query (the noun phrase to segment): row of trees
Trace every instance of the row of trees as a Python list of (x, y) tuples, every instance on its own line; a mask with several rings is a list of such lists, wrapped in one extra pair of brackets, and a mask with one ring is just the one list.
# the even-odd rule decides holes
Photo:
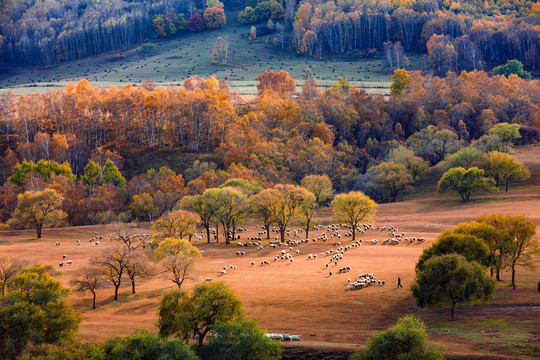
[[(440, 72), (461, 69), (477, 69), (483, 61), (503, 63), (508, 60), (517, 59), (532, 67), (538, 66), (538, 52), (540, 48), (537, 35), (539, 31), (537, 20), (531, 10), (531, 15), (527, 17), (531, 4), (524, 6), (519, 14), (500, 16), (485, 16), (486, 9), (480, 7), (475, 11), (468, 14), (456, 14), (455, 9), (449, 9), (440, 3), (423, 3), (414, 2), (413, 6), (406, 6), (364, 2), (352, 5), (321, 1), (304, 1), (299, 3), (292, 28), (290, 43), (293, 50), (319, 56), (358, 49), (387, 49), (385, 44), (398, 42), (407, 50), (428, 51), (428, 65)], [(239, 18), (243, 19), (254, 9), (246, 8)], [(253, 17), (254, 22), (269, 19)]]
[(494, 295), (495, 282), (486, 275), (487, 267), (491, 267), (491, 276), (495, 272), (497, 281), (501, 281), (500, 272), (506, 269), (511, 271), (511, 285), (515, 284), (516, 267), (520, 266), (533, 270), (537, 269), (533, 257), (540, 254), (540, 244), (536, 236), (536, 225), (533, 220), (523, 215), (509, 215), (497, 213), (493, 213), (479, 218), (471, 222), (458, 224), (456, 228), (443, 232), (432, 246), (424, 250), (416, 266), (417, 280), (411, 289), (420, 307), (436, 307), (445, 306), (451, 308), (451, 317), (453, 321), (456, 306), (488, 300)]

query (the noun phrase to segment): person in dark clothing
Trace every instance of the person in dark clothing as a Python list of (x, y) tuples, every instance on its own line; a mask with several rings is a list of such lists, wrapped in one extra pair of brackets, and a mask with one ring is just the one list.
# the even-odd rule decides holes
[(397, 286), (398, 288), (403, 286), (401, 284), (401, 279), (398, 275), (398, 280), (397, 278), (398, 281)]

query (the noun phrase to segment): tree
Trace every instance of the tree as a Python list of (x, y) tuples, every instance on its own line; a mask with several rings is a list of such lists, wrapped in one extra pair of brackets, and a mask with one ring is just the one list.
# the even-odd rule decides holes
[(457, 167), (462, 167), (467, 169), (474, 165), (484, 154), (479, 150), (473, 147), (465, 147), (460, 149), (456, 152), (452, 154), (447, 155), (445, 159), (444, 166), (446, 170)]
[(112, 184), (122, 191), (125, 190), (126, 181), (115, 164), (111, 160), (107, 160), (102, 170), (102, 177), (100, 181), (100, 185), (101, 184), (111, 183)]
[(388, 157), (388, 161), (404, 165), (408, 173), (412, 176), (413, 180), (418, 180), (420, 174), (424, 172), (429, 168), (429, 164), (423, 159), (419, 157), (414, 155), (413, 151), (409, 149), (404, 146), (398, 146), (397, 148), (393, 149)]
[(103, 344), (100, 345), (101, 351), (105, 359), (121, 359), (140, 360), (153, 359), (182, 360), (195, 360), (199, 359), (193, 350), (187, 345), (178, 340), (169, 340), (152, 334), (146, 331), (139, 331), (134, 334), (126, 337), (116, 337), (109, 339)]
[(226, 24), (226, 16), (224, 12), (223, 6), (215, 6), (206, 9), (204, 13), (204, 24), (207, 29), (216, 29), (224, 27)]
[(148, 193), (145, 192), (140, 195), (134, 195), (132, 199), (132, 203), (128, 206), (134, 214), (138, 217), (142, 219), (146, 219), (151, 222), (155, 217), (159, 216), (159, 209), (155, 206), (153, 197)]
[(207, 236), (207, 241), (209, 244), (211, 239), (210, 232), (210, 228), (215, 215), (217, 209), (215, 199), (211, 195), (213, 194), (209, 193), (210, 194), (203, 193), (203, 195), (193, 196), (187, 196), (183, 198), (180, 207), (183, 209), (192, 211), (199, 215), (201, 221), (203, 225), (206, 230)]
[(12, 258), (0, 257), (0, 286), (1, 294), (0, 292), (1, 297), (4, 297), (7, 284), (10, 279), (18, 275), (25, 265), (24, 262), (16, 258)]
[(266, 205), (270, 213), (270, 218), (274, 220), (280, 232), (280, 238), (283, 243), (285, 240), (286, 229), (291, 220), (297, 216), (297, 213), (306, 196), (306, 190), (300, 187), (293, 185), (287, 185), (279, 184), (271, 189), (266, 189), (261, 192), (261, 200), (266, 201)]
[(410, 136), (407, 140), (407, 144), (414, 154), (430, 161), (431, 165), (435, 165), (445, 158), (446, 154), (455, 152), (459, 148), (458, 137), (453, 131), (444, 129), (445, 130), (438, 130), (433, 124), (426, 127)]
[(484, 241), (471, 234), (456, 233), (454, 230), (446, 230), (445, 232), (441, 233), (431, 247), (424, 249), (416, 265), (417, 271), (421, 271), (426, 261), (433, 257), (448, 254), (458, 254), (464, 256), (467, 261), (475, 261), (484, 266), (490, 266), (494, 264), (494, 255), (490, 250)]
[(413, 177), (408, 173), (406, 168), (404, 165), (391, 162), (384, 162), (369, 169), (367, 173), (376, 172), (374, 180), (388, 191), (391, 202), (395, 202), (398, 194), (400, 192), (408, 189), (413, 181)]
[(241, 301), (235, 293), (227, 286), (221, 282), (212, 282), (214, 283), (195, 285), (192, 296), (180, 291), (175, 291), (165, 294), (162, 299), (160, 304), (158, 326), (160, 330), (160, 335), (165, 337), (174, 335), (182, 339), (187, 342), (191, 335), (197, 336), (199, 345), (202, 345), (205, 337), (209, 331), (213, 330), (216, 323), (239, 319), (243, 314)]
[(523, 69), (523, 64), (518, 60), (514, 59), (513, 60), (509, 60), (506, 64), (495, 67), (491, 72), (495, 75), (503, 75), (509, 78), (513, 74), (517, 75), (520, 78), (528, 80), (531, 80), (531, 74)]
[(454, 320), (455, 308), (459, 305), (471, 304), (480, 301), (486, 302), (493, 297), (495, 285), (494, 281), (485, 274), (485, 268), (476, 262), (469, 262), (462, 255), (452, 254), (445, 254), (447, 255), (436, 256), (426, 261), (421, 271), (417, 272), (417, 278), (415, 283), (410, 287), (419, 307), (437, 307), (446, 306), (451, 308), (451, 320)]
[(113, 284), (115, 289), (114, 300), (118, 300), (118, 291), (121, 284), (122, 278), (130, 253), (130, 249), (124, 245), (116, 245), (118, 246), (113, 246), (103, 249), (100, 255), (93, 259), (92, 263), (102, 269), (104, 277)]
[(536, 236), (536, 226), (533, 220), (523, 215), (512, 215), (492, 214), (487, 219), (498, 219), (503, 222), (501, 231), (504, 231), (503, 236), (507, 238), (506, 254), (504, 257), (505, 264), (511, 268), (512, 274), (512, 284), (515, 284), (515, 276), (516, 266), (522, 266), (533, 270), (537, 267), (532, 256), (540, 254), (540, 245)]
[(12, 170), (12, 176), (7, 179), (9, 181), (21, 188), (25, 185), (26, 176), (30, 173), (35, 173), (39, 175), (43, 181), (47, 181), (52, 174), (59, 175), (63, 175), (72, 180), (75, 178), (72, 172), (70, 165), (66, 162), (62, 164), (52, 161), (41, 160), (36, 163), (24, 161), (20, 164), (15, 165)]
[(249, 40), (253, 40), (256, 39), (257, 34), (257, 30), (255, 26), (251, 26), (249, 38)]
[(204, 30), (204, 21), (202, 16), (197, 12), (195, 12), (190, 18), (188, 21), (188, 30), (192, 32), (196, 32)]
[(154, 254), (154, 255), (161, 263), (170, 274), (170, 280), (177, 285), (179, 289), (194, 266), (197, 260), (203, 257), (202, 256), (201, 252), (188, 241), (176, 238), (165, 238), (159, 245)]
[(355, 241), (356, 228), (363, 221), (370, 221), (373, 217), (375, 215), (377, 204), (366, 195), (361, 192), (353, 191), (346, 194), (340, 194), (336, 195), (332, 203), (334, 219), (339, 222), (348, 224), (352, 231), (352, 240)]
[(41, 238), (42, 229), (56, 225), (64, 219), (67, 215), (61, 209), (63, 197), (55, 191), (51, 189), (47, 189), (42, 191), (32, 192), (28, 191), (18, 195), (18, 204), (10, 221), (13, 226), (27, 228), (35, 228), (37, 233), (37, 239)]
[(305, 231), (305, 235), (306, 239), (309, 239), (309, 230), (312, 223), (313, 217), (318, 206), (315, 196), (311, 193), (308, 190), (304, 196), (304, 199), (302, 203), (299, 208), (299, 213), (300, 221)]
[(303, 178), (301, 182), (301, 186), (305, 188), (312, 193), (315, 197), (315, 201), (318, 205), (322, 205), (327, 203), (331, 199), (333, 195), (332, 183), (328, 175), (324, 174), (325, 175), (308, 175)]
[(495, 125), (489, 130), (489, 134), (497, 136), (501, 140), (502, 144), (501, 152), (508, 152), (510, 147), (512, 143), (515, 139), (519, 139), (521, 136), (519, 132), (519, 124), (511, 124), (503, 122), (504, 123), (499, 123)]
[(412, 80), (411, 76), (407, 72), (406, 70), (402, 69), (397, 69), (391, 77), (392, 83), (390, 87), (390, 91), (391, 95), (396, 96), (401, 96), (406, 88), (408, 87)]
[(279, 343), (269, 338), (265, 334), (259, 327), (255, 321), (251, 320), (240, 319), (240, 320), (216, 323), (213, 328), (214, 335), (205, 347), (205, 358), (209, 359), (222, 360), (234, 359), (243, 360), (276, 360), (281, 359), (282, 348)]
[(485, 156), (484, 163), (485, 168), (488, 174), (496, 180), (496, 186), (499, 187), (499, 180), (503, 180), (505, 183), (505, 191), (508, 191), (509, 184), (510, 180), (523, 180), (530, 177), (530, 173), (527, 167), (522, 162), (518, 161), (515, 157), (503, 152), (494, 151), (489, 153)]
[(476, 167), (469, 168), (467, 170), (461, 167), (453, 168), (448, 171), (442, 176), (437, 185), (437, 192), (443, 192), (449, 189), (458, 192), (462, 198), (464, 202), (469, 202), (470, 196), (473, 192), (483, 191), (490, 192), (497, 192), (497, 188), (494, 187), (495, 181), (491, 178), (484, 176), (484, 171)]
[(247, 198), (239, 189), (232, 187), (226, 187), (222, 188), (216, 188), (207, 190), (205, 193), (214, 198), (216, 207), (215, 216), (222, 226), (225, 234), (225, 240), (226, 244), (229, 244), (231, 239), (235, 238), (236, 229), (242, 220), (243, 221), (249, 212), (249, 208)]
[(132, 288), (132, 293), (135, 294), (135, 284), (136, 278), (142, 278), (147, 277), (151, 274), (151, 270), (148, 264), (148, 260), (147, 256), (140, 252), (136, 251), (130, 251), (128, 255), (124, 266), (125, 266), (126, 275), (127, 275), (131, 282)]
[(87, 292), (91, 292), (93, 297), (92, 304), (92, 309), (96, 309), (96, 294), (97, 290), (105, 285), (105, 280), (103, 276), (103, 272), (99, 269), (95, 267), (83, 267), (78, 272), (78, 276), (74, 279), (70, 281), (71, 286), (73, 286), (75, 291), (83, 294)]
[(84, 169), (84, 175), (80, 178), (86, 185), (90, 194), (92, 194), (93, 188), (99, 184), (101, 177), (101, 169), (99, 165), (91, 160), (90, 160)]
[[(252, 211), (257, 217), (263, 221), (263, 225), (265, 229), (269, 229), (272, 222), (274, 222), (271, 209), (272, 207), (272, 196), (271, 192), (264, 191), (257, 194), (253, 195), (249, 198), (249, 203)], [(267, 239), (270, 239), (270, 231), (266, 231)]]
[(177, 211), (170, 212), (164, 215), (155, 222), (152, 226), (152, 230), (155, 238), (167, 238), (176, 237), (180, 239), (188, 238), (191, 242), (191, 238), (195, 233), (196, 227), (200, 220), (199, 216), (194, 212), (183, 210), (175, 210)]
[(304, 53), (308, 53), (310, 57), (314, 54), (316, 47), (318, 39), (317, 40), (317, 35), (314, 31), (310, 30), (309, 30), (304, 33), (301, 44), (300, 49), (300, 51)]
[(155, 48), (155, 45), (151, 43), (145, 43), (143, 44), (142, 44), (139, 50), (139, 54), (143, 56), (147, 56), (153, 52), (154, 52)]
[(218, 37), (218, 38), (214, 44), (213, 49), (211, 55), (212, 62), (218, 63), (227, 64), (230, 52), (230, 43), (228, 40), (221, 38), (223, 37)]
[(412, 315), (405, 315), (399, 319), (395, 325), (384, 331), (377, 333), (369, 339), (364, 350), (359, 350), (354, 353), (350, 360), (374, 360), (378, 359), (393, 360), (442, 360), (444, 358), (437, 348), (431, 346), (426, 343), (428, 337), (427, 328), (422, 320)]
[(276, 95), (282, 97), (287, 97), (296, 91), (296, 83), (292, 77), (284, 70), (277, 72), (270, 70), (258, 75), (257, 79), (260, 83), (256, 86), (260, 95), (267, 91), (272, 91)]
[(60, 281), (54, 278), (55, 274), (52, 266), (36, 265), (32, 267), (24, 269), (8, 282), (6, 295), (0, 301), (0, 357), (11, 360), (15, 360), (29, 344), (56, 343), (62, 340), (72, 340), (78, 329), (81, 319), (67, 302), (70, 290), (63, 287)]

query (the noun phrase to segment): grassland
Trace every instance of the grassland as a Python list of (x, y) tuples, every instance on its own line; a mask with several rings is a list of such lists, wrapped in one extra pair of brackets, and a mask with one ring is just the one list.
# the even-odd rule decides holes
[[(93, 85), (107, 87), (113, 85), (122, 86), (128, 83), (140, 84), (144, 81), (151, 81), (158, 85), (179, 85), (190, 76), (208, 77), (214, 75), (219, 79), (223, 78), (236, 90), (243, 94), (256, 94), (257, 75), (267, 70), (286, 70), (301, 85), (303, 71), (309, 66), (322, 87), (330, 86), (342, 75), (355, 85), (371, 92), (387, 94), (390, 83), (391, 70), (385, 66), (383, 59), (360, 59), (343, 56), (321, 59), (293, 53), (272, 43), (273, 34), (250, 41), (247, 38), (251, 26), (238, 25), (235, 12), (228, 13), (228, 25), (223, 29), (193, 33), (186, 32), (171, 39), (155, 41), (155, 51), (145, 58), (138, 54), (138, 47), (126, 51), (106, 54), (71, 62), (61, 64), (52, 68), (14, 69), (6, 71), (0, 75), (0, 91), (13, 91), (17, 93), (43, 92), (53, 88), (61, 88), (70, 82), (76, 82), (83, 78), (88, 79)], [(232, 43), (233, 54), (229, 64), (225, 65), (212, 63), (210, 55), (215, 41), (220, 35)], [(420, 54), (409, 54), (413, 68), (418, 67)], [(116, 60), (119, 53), (121, 60)]]
[[(540, 294), (535, 289), (540, 277), (540, 271), (529, 271), (519, 268), (517, 274), (517, 293), (512, 292), (509, 273), (503, 273), (494, 299), (491, 303), (458, 308), (455, 322), (449, 321), (449, 310), (417, 309), (408, 287), (414, 280), (414, 266), (423, 249), (431, 245), (439, 233), (458, 224), (491, 212), (524, 213), (540, 225), (540, 146), (517, 149), (517, 158), (529, 166), (532, 176), (529, 181), (502, 193), (477, 196), (469, 204), (461, 203), (454, 194), (435, 195), (433, 187), (423, 189), (421, 193), (411, 194), (406, 201), (390, 204), (380, 204), (375, 219), (376, 224), (396, 226), (408, 236), (423, 236), (427, 240), (423, 243), (393, 246), (367, 245), (348, 251), (339, 266), (351, 266), (351, 273), (329, 275), (324, 256), (309, 261), (307, 253), (320, 253), (335, 247), (331, 242), (314, 242), (296, 247), (300, 252), (293, 263), (286, 261), (272, 262), (273, 256), (281, 250), (265, 246), (261, 251), (252, 247), (242, 248), (246, 256), (236, 256), (237, 246), (202, 242), (195, 243), (204, 252), (204, 256), (193, 275), (182, 288), (186, 290), (209, 277), (227, 283), (240, 295), (248, 317), (256, 320), (266, 331), (301, 334), (302, 343), (286, 344), (285, 359), (345, 359), (350, 352), (362, 346), (374, 331), (385, 329), (406, 313), (413, 313), (422, 317), (428, 325), (432, 342), (443, 346), (448, 359), (536, 359), (540, 358)], [(159, 273), (150, 278), (139, 281), (137, 294), (130, 294), (129, 283), (122, 287), (118, 301), (112, 301), (113, 288), (102, 289), (98, 294), (97, 310), (91, 310), (91, 298), (72, 295), (70, 301), (83, 317), (80, 335), (84, 341), (101, 341), (114, 334), (129, 334), (139, 327), (156, 332), (157, 308), (162, 294), (174, 288), (164, 275)], [(98, 255), (101, 248), (92, 246), (85, 240), (98, 235), (112, 234), (114, 225), (45, 229), (41, 240), (36, 239), (34, 230), (0, 232), (0, 254), (58, 265), (65, 253), (74, 264), (63, 268), (62, 282), (67, 286), (79, 268), (87, 265), (92, 257)], [(385, 279), (388, 284), (355, 291), (346, 291), (347, 280), (365, 272), (374, 272), (378, 279)], [(317, 213), (317, 222), (325, 224), (333, 222), (330, 209), (323, 209)], [(252, 219), (246, 224), (250, 232), (241, 234), (241, 240), (257, 234), (256, 220)], [(386, 232), (370, 231), (361, 238), (380, 240), (388, 236)], [(149, 224), (131, 224), (134, 232), (148, 232)], [(220, 269), (233, 263), (239, 269), (229, 271), (223, 276), (219, 275)], [(396, 276), (402, 277), (404, 289), (396, 289)], [(271, 266), (259, 266), (262, 260), (270, 260)], [(350, 238), (341, 237), (344, 246), (350, 242)], [(77, 246), (75, 239), (81, 239), (81, 246)], [(53, 246), (56, 241), (62, 242), (62, 246)], [(323, 230), (309, 234), (319, 236)], [(535, 261), (540, 266), (540, 257)]]

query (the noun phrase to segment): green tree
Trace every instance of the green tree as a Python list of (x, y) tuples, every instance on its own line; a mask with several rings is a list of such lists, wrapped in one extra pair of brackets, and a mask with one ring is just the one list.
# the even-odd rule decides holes
[(393, 149), (388, 158), (392, 162), (404, 165), (408, 172), (412, 177), (414, 181), (419, 180), (419, 175), (425, 172), (429, 167), (429, 163), (420, 157), (414, 155), (413, 151), (403, 146), (400, 146), (394, 149)]
[(443, 192), (449, 189), (458, 192), (462, 198), (464, 202), (468, 202), (472, 193), (481, 191), (492, 192), (497, 192), (497, 188), (494, 187), (495, 181), (491, 178), (484, 176), (484, 171), (476, 167), (473, 167), (467, 170), (461, 167), (451, 169), (444, 174), (437, 184), (437, 192)]
[(411, 286), (412, 293), (416, 300), (418, 306), (423, 307), (437, 308), (444, 306), (451, 308), (451, 320), (453, 321), (455, 317), (455, 308), (460, 305), (472, 304), (481, 301), (486, 302), (492, 298), (494, 293), (495, 285), (494, 281), (485, 274), (485, 268), (476, 262), (469, 262), (462, 255), (454, 254), (445, 254), (447, 255), (436, 256), (431, 258), (425, 262), (421, 271), (417, 272), (417, 278), (415, 283)]
[(147, 220), (151, 222), (155, 217), (159, 216), (159, 210), (154, 203), (154, 198), (148, 193), (144, 192), (143, 194), (139, 195), (134, 195), (131, 204), (128, 206), (134, 215), (141, 219)]
[(328, 203), (332, 198), (333, 194), (332, 183), (328, 175), (324, 174), (325, 175), (308, 175), (303, 178), (301, 182), (301, 186), (305, 188), (311, 192), (315, 196), (315, 200), (317, 204), (321, 206)]
[(250, 182), (244, 179), (237, 178), (233, 178), (226, 181), (226, 182), (219, 186), (219, 188), (223, 188), (228, 187), (236, 188), (240, 190), (247, 196), (249, 196), (260, 193), (263, 189), (259, 183), (255, 182)]
[(222, 225), (225, 236), (225, 241), (228, 245), (231, 239), (235, 239), (236, 227), (246, 218), (249, 213), (249, 207), (246, 196), (239, 189), (231, 187), (225, 187), (223, 188), (218, 188), (208, 189), (203, 195), (209, 196), (212, 200), (213, 206), (215, 206), (215, 217)]
[(519, 139), (521, 136), (519, 132), (519, 124), (511, 124), (503, 122), (504, 123), (499, 123), (493, 126), (488, 132), (489, 135), (495, 136), (499, 138), (501, 142), (501, 152), (508, 152), (511, 147), (512, 142), (516, 139)]
[(375, 172), (374, 179), (381, 186), (389, 192), (391, 202), (395, 202), (398, 194), (403, 191), (410, 189), (413, 181), (413, 177), (409, 173), (404, 165), (392, 162), (384, 162), (374, 167), (368, 169), (368, 177), (370, 172)]
[(184, 344), (179, 340), (170, 340), (154, 335), (147, 331), (139, 331), (134, 334), (126, 337), (115, 337), (106, 341), (104, 344), (100, 345), (103, 360), (125, 359), (134, 360), (197, 360), (198, 358), (192, 349), (188, 345)]
[(75, 179), (70, 166), (67, 162), (60, 164), (54, 161), (41, 160), (36, 163), (24, 161), (20, 164), (15, 165), (12, 170), (12, 176), (8, 178), (8, 180), (18, 186), (20, 190), (24, 186), (26, 177), (28, 173), (36, 173), (46, 182), (52, 174), (65, 176), (71, 180)]
[(238, 319), (243, 316), (242, 303), (236, 294), (227, 286), (221, 282), (212, 282), (214, 283), (195, 285), (192, 296), (180, 291), (175, 291), (165, 294), (162, 299), (159, 310), (158, 328), (160, 329), (160, 335), (165, 337), (174, 335), (182, 339), (187, 342), (192, 335), (198, 336), (199, 345), (203, 344), (204, 339), (208, 332), (212, 330), (216, 323)]
[(508, 78), (510, 75), (514, 74), (523, 79), (530, 80), (531, 78), (531, 74), (523, 69), (523, 64), (518, 60), (514, 59), (513, 60), (509, 60), (506, 64), (495, 67), (491, 72), (495, 75), (503, 75)]
[(6, 294), (0, 301), (0, 357), (7, 359), (16, 359), (28, 345), (33, 345), (45, 343), (55, 343), (65, 339), (72, 339), (78, 330), (81, 319), (67, 302), (70, 290), (63, 287), (60, 281), (54, 278), (54, 271), (52, 266), (36, 265), (30, 268), (23, 269), (19, 274), (8, 281)]
[(265, 334), (258, 326), (255, 321), (250, 320), (240, 319), (241, 320), (217, 323), (213, 329), (214, 335), (205, 347), (205, 359), (226, 360), (232, 359), (239, 360), (277, 360), (281, 358), (282, 349), (280, 343), (268, 338)]
[(202, 258), (201, 252), (188, 241), (176, 238), (165, 238), (159, 245), (154, 254), (154, 255), (170, 275), (170, 280), (180, 288), (197, 261)]
[(475, 261), (484, 266), (491, 266), (494, 262), (494, 256), (485, 242), (473, 235), (469, 234), (456, 233), (454, 230), (446, 230), (445, 232), (441, 233), (431, 247), (424, 249), (416, 265), (417, 271), (421, 271), (426, 261), (433, 257), (448, 254), (458, 254), (464, 256), (467, 261)]
[(86, 185), (90, 194), (91, 194), (94, 187), (99, 184), (101, 177), (101, 170), (100, 166), (96, 163), (94, 161), (90, 160), (84, 169), (84, 175), (81, 176), (81, 179)]
[(143, 44), (142, 44), (139, 50), (139, 54), (143, 56), (147, 56), (155, 50), (155, 45), (151, 43), (145, 43)]
[(410, 136), (407, 140), (408, 147), (413, 151), (415, 155), (419, 156), (429, 161), (431, 165), (435, 165), (439, 162), (443, 160), (448, 153), (452, 153), (458, 150), (459, 144), (457, 135), (452, 130), (438, 130), (433, 124), (426, 127)]
[(444, 358), (437, 348), (429, 345), (426, 342), (428, 335), (426, 326), (422, 320), (412, 315), (405, 315), (399, 319), (395, 325), (384, 331), (378, 333), (369, 339), (364, 350), (357, 350), (350, 359), (353, 360), (376, 360), (380, 359), (391, 360), (442, 360)]
[(9, 223), (14, 227), (35, 228), (37, 233), (37, 238), (41, 238), (42, 233), (42, 229), (59, 224), (66, 217), (66, 213), (60, 210), (62, 205), (63, 197), (54, 190), (50, 189), (46, 189), (42, 191), (34, 192), (29, 191), (18, 195), (18, 204)]
[(340, 194), (336, 195), (332, 203), (333, 213), (335, 219), (339, 222), (348, 224), (352, 231), (352, 240), (355, 241), (356, 228), (362, 221), (370, 221), (373, 217), (375, 215), (377, 204), (366, 195), (361, 192), (353, 191), (346, 194)]
[(107, 160), (102, 170), (102, 177), (100, 183), (103, 184), (110, 183), (112, 184), (121, 190), (125, 190), (126, 181), (116, 166), (111, 160)]
[(477, 162), (479, 161), (484, 154), (479, 150), (473, 147), (465, 147), (460, 149), (456, 152), (452, 154), (447, 155), (444, 162), (444, 168), (447, 170), (457, 167), (461, 167), (467, 169), (473, 166)]
[(496, 180), (496, 186), (499, 187), (499, 181), (502, 180), (505, 184), (505, 191), (508, 191), (510, 181), (517, 181), (526, 179), (530, 177), (530, 173), (527, 167), (522, 162), (518, 161), (515, 157), (503, 152), (493, 151), (486, 155), (484, 161), (484, 165), (486, 172)]
[(412, 80), (411, 76), (407, 72), (406, 70), (402, 69), (396, 69), (391, 77), (392, 83), (390, 89), (391, 95), (396, 96), (401, 96), (404, 90), (408, 87)]

